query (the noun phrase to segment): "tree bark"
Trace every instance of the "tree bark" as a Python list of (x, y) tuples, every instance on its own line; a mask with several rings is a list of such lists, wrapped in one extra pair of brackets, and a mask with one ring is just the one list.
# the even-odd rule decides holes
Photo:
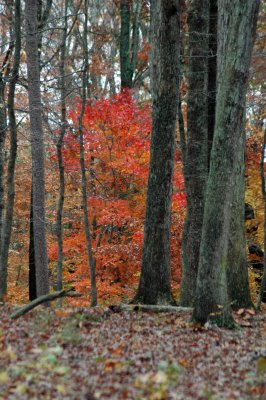
[(83, 39), (84, 61), (83, 75), (82, 88), (82, 105), (81, 110), (78, 121), (79, 126), (78, 128), (79, 132), (80, 160), (81, 175), (82, 193), (82, 203), (84, 218), (84, 225), (86, 240), (88, 259), (89, 263), (91, 286), (91, 306), (97, 306), (97, 297), (96, 274), (96, 263), (93, 254), (91, 238), (90, 225), (88, 214), (87, 197), (87, 180), (85, 164), (84, 140), (83, 135), (83, 119), (85, 111), (86, 99), (87, 99), (86, 92), (86, 87), (88, 79), (88, 73), (89, 63), (88, 54), (87, 31), (87, 0), (85, 0), (85, 10), (84, 33)]
[[(232, 308), (247, 308), (252, 306), (249, 287), (248, 266), (246, 256), (245, 220), (245, 134), (242, 134), (238, 147), (239, 158), (237, 167), (235, 171), (235, 184), (233, 190), (233, 196), (231, 216), (228, 253), (227, 262), (227, 281), (228, 293)], [(242, 131), (244, 132), (245, 128), (243, 123)]]
[(36, 277), (35, 257), (34, 246), (34, 237), (33, 216), (33, 190), (31, 186), (30, 212), (30, 221), (29, 242), (29, 298), (31, 301), (38, 297), (37, 296)]
[(4, 210), (4, 154), (4, 147), (7, 128), (6, 109), (5, 98), (4, 93), (5, 95), (5, 78), (1, 70), (0, 73), (0, 247), (1, 249), (2, 233), (2, 229)]
[(130, 23), (131, 17), (130, 0), (120, 0), (120, 16), (121, 20), (120, 41), (120, 59), (121, 81), (121, 88), (132, 88), (132, 67), (130, 61)]
[(263, 199), (264, 205), (264, 265), (260, 288), (257, 298), (256, 303), (256, 309), (260, 311), (261, 303), (266, 292), (266, 197), (265, 176), (265, 162), (266, 140), (266, 128), (264, 131), (264, 138), (261, 153), (260, 171), (261, 177), (261, 191)]
[(188, 83), (189, 81), (187, 120), (188, 126), (187, 130), (188, 134), (186, 153), (183, 166), (185, 181), (187, 204), (187, 213), (183, 231), (182, 246), (182, 278), (180, 304), (184, 306), (192, 306), (195, 294), (202, 226), (206, 182), (208, 174), (208, 68), (209, 46), (208, 38), (209, 36), (209, 0), (191, 0), (189, 6), (188, 15), (189, 37), (189, 70)]
[(65, 184), (64, 165), (62, 147), (63, 149), (63, 142), (66, 130), (66, 126), (67, 122), (66, 117), (66, 98), (67, 94), (66, 92), (65, 69), (66, 42), (67, 38), (67, 24), (68, 20), (67, 16), (68, 4), (68, 0), (65, 0), (64, 23), (62, 38), (60, 60), (60, 77), (61, 83), (60, 87), (61, 93), (61, 124), (59, 136), (58, 141), (56, 145), (57, 151), (58, 164), (59, 178), (60, 183), (57, 207), (57, 238), (58, 250), (57, 273), (57, 289), (58, 291), (62, 290), (63, 286), (63, 280), (62, 276), (63, 266), (63, 229), (62, 225), (63, 211), (65, 192)]
[(44, 149), (42, 119), (42, 110), (40, 88), (39, 63), (38, 50), (38, 34), (37, 11), (37, 0), (26, 0), (25, 4), (26, 32), (26, 43), (27, 61), (28, 77), (29, 103), (31, 134), (32, 158), (33, 184), (33, 216), (35, 255), (37, 295), (39, 296), (49, 293), (48, 265), (46, 239), (45, 212), (45, 180), (44, 157)]
[(15, 186), (14, 182), (15, 166), (17, 154), (17, 130), (15, 112), (14, 108), (16, 84), (18, 79), (20, 61), (21, 41), (21, 9), (20, 0), (16, 0), (14, 6), (14, 36), (15, 48), (13, 66), (11, 73), (7, 103), (10, 137), (10, 151), (7, 172), (7, 197), (4, 221), (2, 232), (0, 264), (0, 298), (7, 293), (7, 273), (9, 250), (13, 220), (13, 216), (15, 193)]
[(193, 318), (196, 322), (205, 323), (211, 315), (222, 326), (230, 327), (233, 323), (230, 308), (230, 301), (228, 296), (227, 279), (226, 273), (227, 269), (229, 237), (232, 210), (233, 190), (236, 183), (236, 171), (240, 166), (239, 147), (243, 133), (243, 123), (245, 115), (245, 99), (251, 54), (255, 34), (257, 17), (259, 5), (259, 1), (253, 0), (247, 2), (243, 0), (236, 0), (230, 1), (230, 8), (228, 0), (218, 0), (219, 17), (223, 14), (226, 23), (222, 23), (219, 18), (218, 41), (218, 56), (222, 63), (218, 61), (218, 90), (216, 102), (216, 116), (214, 138), (211, 155), (210, 171), (207, 186), (200, 253), (195, 306), (193, 314)]
[(178, 101), (179, 43), (179, 0), (152, 0), (151, 5), (152, 57), (151, 62), (154, 89), (153, 93), (152, 128), (149, 177), (146, 205), (146, 214), (144, 232), (144, 239), (141, 274), (138, 290), (133, 302), (147, 304), (174, 304), (170, 286), (170, 251), (169, 247), (171, 210), (172, 184), (175, 143), (175, 133)]

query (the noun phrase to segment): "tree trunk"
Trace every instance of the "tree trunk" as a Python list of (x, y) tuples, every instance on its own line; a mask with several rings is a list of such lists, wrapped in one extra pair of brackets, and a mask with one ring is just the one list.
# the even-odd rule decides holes
[(30, 222), (29, 243), (29, 297), (30, 301), (35, 300), (33, 299), (37, 298), (36, 277), (35, 257), (34, 248), (34, 238), (33, 217), (33, 190), (31, 186), (30, 212)]
[(4, 147), (7, 128), (6, 110), (5, 99), (5, 79), (3, 75), (2, 71), (0, 71), (0, 247), (1, 249), (2, 229), (4, 210), (4, 155)]
[(152, 0), (151, 6), (152, 56), (151, 62), (153, 81), (153, 108), (152, 115), (153, 121), (151, 142), (150, 165), (147, 196), (141, 276), (138, 290), (133, 302), (147, 304), (173, 304), (170, 285), (170, 252), (169, 248), (171, 209), (172, 185), (175, 143), (175, 133), (178, 101), (179, 43), (179, 0)]
[(208, 124), (208, 169), (210, 162), (210, 156), (212, 147), (213, 139), (215, 124), (216, 96), (217, 88), (216, 89), (217, 73), (217, 34), (218, 12), (218, 7), (217, 0), (210, 1), (209, 18), (209, 44), (208, 67)]
[(206, 181), (208, 174), (208, 67), (209, 45), (208, 41), (209, 29), (209, 0), (191, 0), (188, 12), (189, 40), (189, 80), (187, 120), (188, 122), (188, 136), (184, 166), (184, 170), (187, 204), (187, 209), (186, 220), (184, 225), (182, 243), (182, 276), (180, 304), (184, 306), (191, 306), (194, 300), (196, 285), (203, 216)]
[(264, 130), (264, 138), (261, 153), (260, 171), (261, 177), (261, 191), (263, 199), (264, 205), (264, 260), (263, 275), (262, 273), (260, 289), (257, 297), (256, 304), (256, 309), (260, 311), (261, 303), (266, 293), (266, 197), (265, 176), (265, 162), (266, 140), (266, 127)]
[(17, 133), (16, 120), (14, 108), (15, 94), (16, 85), (18, 78), (20, 60), (21, 40), (21, 33), (20, 0), (16, 0), (14, 6), (14, 35), (15, 49), (13, 65), (10, 80), (7, 105), (8, 113), (10, 136), (10, 151), (7, 172), (7, 197), (4, 221), (1, 238), (0, 269), (0, 295), (1, 299), (7, 292), (7, 273), (9, 250), (13, 219), (13, 215), (15, 192), (14, 181), (15, 167), (17, 152)]
[(132, 88), (132, 74), (133, 76), (130, 60), (130, 23), (131, 17), (130, 0), (120, 0), (120, 16), (121, 20), (120, 43), (120, 58), (121, 80), (121, 88)]
[[(196, 299), (193, 318), (196, 322), (205, 323), (211, 315), (215, 318), (216, 322), (223, 326), (232, 326), (233, 321), (231, 316), (226, 277), (230, 227), (232, 211), (233, 191), (236, 184), (236, 171), (240, 166), (241, 158), (239, 154), (241, 139), (243, 135), (243, 123), (245, 116), (245, 98), (247, 87), (247, 82), (252, 48), (255, 35), (259, 1), (231, 0), (229, 5), (229, 0), (219, 0), (218, 56), (222, 62), (218, 62), (218, 90), (216, 104), (216, 117), (214, 137), (211, 155), (210, 171), (207, 186), (199, 264), (199, 268), (196, 292)], [(221, 23), (222, 17), (226, 23)]]
[(38, 51), (38, 34), (37, 11), (37, 0), (26, 0), (25, 7), (26, 29), (26, 44), (27, 60), (28, 78), (29, 100), (29, 105), (31, 132), (32, 160), (33, 182), (33, 207), (35, 258), (36, 273), (37, 295), (40, 296), (49, 293), (48, 265), (46, 239), (45, 212), (45, 181), (44, 158), (44, 150), (42, 120), (42, 110), (40, 90), (39, 62)]
[(66, 128), (67, 121), (66, 120), (66, 96), (65, 65), (66, 42), (67, 38), (67, 20), (68, 0), (65, 1), (64, 24), (61, 47), (60, 64), (61, 94), (61, 125), (60, 129), (59, 138), (56, 146), (57, 150), (58, 166), (60, 186), (59, 191), (57, 209), (57, 236), (58, 250), (57, 273), (57, 289), (58, 291), (62, 290), (63, 286), (62, 272), (63, 268), (63, 229), (62, 225), (63, 209), (65, 193), (65, 184), (64, 165), (62, 149)]
[[(232, 205), (230, 229), (227, 268), (227, 281), (228, 293), (232, 308), (247, 308), (252, 306), (249, 287), (248, 270), (246, 255), (245, 222), (245, 142), (245, 135), (242, 134), (240, 142), (238, 145), (238, 150), (240, 158), (235, 173), (235, 185), (233, 191), (233, 201)], [(243, 126), (243, 133), (245, 128), (244, 126)]]
[(85, 111), (86, 99), (86, 87), (88, 79), (88, 73), (89, 63), (88, 54), (87, 31), (87, 20), (88, 16), (87, 12), (87, 0), (85, 0), (85, 10), (84, 33), (83, 48), (85, 57), (84, 58), (83, 78), (82, 85), (82, 106), (78, 121), (80, 153), (80, 166), (81, 170), (82, 192), (82, 202), (84, 217), (84, 225), (86, 240), (88, 259), (89, 263), (91, 286), (91, 306), (97, 306), (97, 298), (96, 275), (96, 266), (95, 259), (93, 255), (89, 218), (88, 216), (87, 195), (87, 181), (85, 163), (84, 141), (83, 134), (83, 119)]

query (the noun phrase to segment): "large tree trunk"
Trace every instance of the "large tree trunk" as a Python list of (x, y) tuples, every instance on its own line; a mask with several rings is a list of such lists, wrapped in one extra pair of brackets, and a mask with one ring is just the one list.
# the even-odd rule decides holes
[(37, 295), (40, 296), (49, 293), (48, 265), (46, 239), (45, 212), (45, 181), (44, 158), (44, 150), (42, 120), (42, 110), (40, 90), (39, 62), (38, 51), (38, 34), (37, 11), (37, 0), (26, 0), (25, 14), (26, 22), (26, 43), (27, 59), (28, 77), (29, 103), (31, 134), (32, 156), (33, 186), (33, 217), (36, 273)]
[(209, 19), (209, 44), (208, 67), (208, 94), (207, 98), (208, 102), (208, 167), (210, 163), (210, 156), (212, 147), (213, 139), (215, 124), (216, 96), (217, 88), (216, 89), (217, 73), (217, 34), (218, 12), (218, 0), (210, 0)]
[(174, 303), (171, 293), (170, 284), (170, 256), (169, 245), (171, 210), (172, 183), (175, 143), (175, 132), (178, 100), (179, 30), (179, 0), (152, 0), (151, 5), (152, 57), (151, 63), (153, 82), (153, 111), (152, 115), (153, 121), (151, 143), (150, 166), (146, 207), (146, 213), (144, 233), (144, 240), (141, 275), (139, 287), (135, 298), (132, 302), (147, 304), (169, 304)]
[(16, 85), (18, 78), (20, 60), (21, 40), (21, 9), (20, 0), (16, 0), (14, 6), (14, 35), (15, 49), (13, 65), (10, 80), (7, 105), (8, 111), (10, 138), (10, 151), (7, 172), (7, 197), (4, 221), (1, 238), (0, 267), (0, 297), (6, 294), (7, 288), (7, 273), (9, 250), (13, 220), (13, 216), (15, 192), (14, 177), (17, 152), (17, 133), (16, 120), (14, 106)]
[[(231, 216), (228, 253), (227, 266), (227, 281), (228, 293), (232, 308), (250, 307), (252, 303), (250, 295), (248, 273), (248, 268), (246, 256), (245, 221), (245, 141), (245, 136), (243, 133), (238, 148), (240, 158), (235, 173), (235, 184), (233, 192), (232, 212)], [(245, 129), (243, 125), (243, 131)]]
[(227, 261), (231, 218), (232, 214), (233, 190), (236, 183), (236, 172), (240, 165), (241, 161), (239, 154), (240, 145), (243, 134), (243, 123), (245, 116), (245, 98), (247, 87), (247, 82), (252, 48), (255, 32), (259, 1), (255, 0), (246, 1), (242, 0), (219, 0), (219, 17), (224, 18), (224, 23), (219, 18), (218, 41), (218, 56), (223, 62), (218, 62), (218, 89), (216, 105), (216, 117), (214, 137), (211, 155), (210, 171), (207, 186), (199, 264), (199, 269), (197, 283), (195, 308), (193, 314), (193, 318), (196, 322), (205, 323), (211, 314), (216, 318), (216, 322), (223, 326), (232, 326), (232, 320), (227, 285)]
[(187, 202), (187, 213), (183, 231), (182, 246), (182, 279), (180, 304), (186, 306), (191, 306), (194, 300), (196, 285), (203, 216), (206, 181), (208, 174), (208, 68), (209, 46), (208, 40), (209, 30), (209, 0), (191, 0), (189, 7), (188, 14), (189, 38), (189, 70), (188, 83), (189, 81), (187, 120), (188, 126), (188, 137), (184, 162), (184, 171)]

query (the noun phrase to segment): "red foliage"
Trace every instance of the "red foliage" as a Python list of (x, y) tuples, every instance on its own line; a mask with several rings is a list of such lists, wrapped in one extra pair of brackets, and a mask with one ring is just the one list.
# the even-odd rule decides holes
[[(130, 91), (125, 91), (113, 97), (100, 99), (87, 104), (83, 122), (86, 165), (90, 177), (88, 206), (90, 211), (92, 230), (93, 246), (97, 268), (97, 280), (100, 297), (104, 299), (123, 294), (131, 295), (134, 287), (138, 283), (143, 237), (143, 229), (146, 191), (149, 163), (149, 154), (151, 123), (151, 112), (149, 104), (138, 104), (133, 100)], [(70, 263), (76, 272), (65, 273), (65, 280), (74, 280), (77, 290), (89, 294), (88, 266), (86, 253), (85, 236), (81, 226), (77, 226), (76, 233), (64, 239), (64, 252), (66, 264)], [(173, 275), (174, 280), (179, 283), (181, 274), (180, 243), (184, 208), (186, 204), (184, 192), (184, 181), (181, 169), (180, 157), (176, 156), (176, 172), (174, 178), (173, 213), (173, 224), (171, 246), (172, 255)], [(67, 173), (79, 171), (79, 145), (74, 129), (69, 131), (65, 139), (64, 160)], [(69, 113), (75, 127), (78, 122), (78, 117), (80, 110), (80, 104), (78, 100), (76, 108)], [(56, 261), (56, 244), (50, 247), (50, 260)]]

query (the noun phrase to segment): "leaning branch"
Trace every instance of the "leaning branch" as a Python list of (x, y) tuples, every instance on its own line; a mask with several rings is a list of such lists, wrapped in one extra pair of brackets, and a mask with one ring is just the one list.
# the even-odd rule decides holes
[(79, 297), (82, 295), (79, 293), (77, 293), (70, 290), (60, 290), (62, 291), (55, 292), (51, 294), (43, 295), (35, 299), (31, 302), (22, 307), (11, 315), (11, 319), (15, 319), (25, 314), (32, 309), (43, 303), (47, 302), (63, 297)]

